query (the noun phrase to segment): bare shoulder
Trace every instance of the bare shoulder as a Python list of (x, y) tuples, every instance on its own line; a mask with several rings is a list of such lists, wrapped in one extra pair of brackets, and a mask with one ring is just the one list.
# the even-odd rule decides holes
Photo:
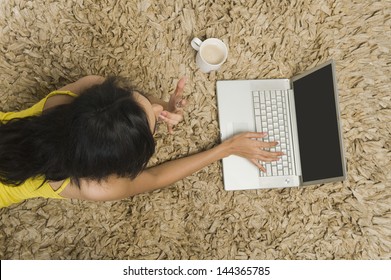
[(58, 90), (65, 91), (70, 91), (74, 93), (75, 94), (79, 95), (85, 90), (95, 85), (101, 84), (105, 81), (105, 77), (100, 76), (96, 75), (91, 75), (80, 78), (80, 79), (61, 88)]
[(82, 179), (80, 182), (80, 187), (72, 182), (65, 188), (61, 195), (68, 198), (73, 198), (85, 200), (98, 201), (108, 201), (119, 200), (131, 196), (132, 180), (125, 178), (121, 178), (113, 175), (104, 180), (99, 181)]
[(142, 193), (160, 188), (160, 185), (155, 175), (154, 175), (147, 169), (134, 179), (119, 177), (115, 175), (111, 175), (106, 179), (101, 181), (81, 179), (80, 182), (80, 187), (71, 181), (67, 187), (61, 193), (61, 195), (67, 198), (72, 198), (95, 201), (110, 201), (123, 199)]
[[(95, 75), (90, 75), (82, 78), (59, 89), (59, 91), (69, 91), (77, 95), (79, 95), (84, 91), (89, 88), (95, 85), (103, 83), (106, 79), (104, 77)], [(71, 96), (66, 94), (60, 94), (49, 97), (47, 100), (44, 107), (44, 110), (55, 107), (59, 105), (71, 103), (75, 98)]]
[(72, 96), (64, 94), (59, 94), (49, 97), (46, 101), (43, 110), (45, 110), (58, 106), (58, 105), (67, 104), (71, 103), (74, 99)]

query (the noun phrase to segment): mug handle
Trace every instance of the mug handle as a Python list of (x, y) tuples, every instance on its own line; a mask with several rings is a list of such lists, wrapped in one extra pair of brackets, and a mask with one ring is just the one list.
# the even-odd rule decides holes
[(193, 38), (191, 42), (191, 46), (197, 51), (199, 51), (200, 47), (202, 43), (202, 42), (199, 38), (195, 37), (196, 38)]

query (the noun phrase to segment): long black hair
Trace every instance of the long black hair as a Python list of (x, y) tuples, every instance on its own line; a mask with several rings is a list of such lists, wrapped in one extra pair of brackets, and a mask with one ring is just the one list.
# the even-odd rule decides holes
[(101, 180), (111, 175), (134, 178), (144, 169), (155, 150), (155, 144), (146, 113), (135, 99), (134, 94), (135, 90), (128, 86), (124, 86), (123, 79), (109, 78), (102, 84), (93, 86), (85, 91), (71, 103), (62, 105), (46, 110), (40, 115), (10, 121), (4, 124), (0, 124), (0, 182), (7, 185), (18, 186), (29, 178), (43, 176), (47, 180), (59, 181), (70, 178), (79, 186), (80, 179)]

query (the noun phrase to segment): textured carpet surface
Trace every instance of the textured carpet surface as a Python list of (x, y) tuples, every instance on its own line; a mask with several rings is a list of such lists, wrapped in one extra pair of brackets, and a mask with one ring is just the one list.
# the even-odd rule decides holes
[[(391, 99), (391, 1), (328, 0), (210, 1), (171, 0), (167, 1), (83, 0), (72, 1), (26, 0), (0, 0), (0, 110), (18, 110), (30, 106), (51, 91), (88, 74), (121, 75), (130, 78), (136, 86), (158, 97), (168, 98), (180, 77), (186, 75), (188, 79), (185, 95), (189, 103), (184, 123), (177, 128), (174, 135), (168, 135), (165, 127), (159, 127), (156, 139), (158, 151), (150, 164), (156, 164), (210, 147), (218, 143), (215, 85), (217, 79), (244, 79), (289, 77), (332, 58), (336, 61), (337, 77), (348, 172), (348, 179), (344, 182), (299, 188), (227, 192), (223, 190), (220, 162), (216, 162), (197, 173), (165, 189), (116, 202), (95, 203), (74, 200), (66, 201), (35, 199), (0, 210), (0, 259), (391, 259)], [(229, 45), (229, 58), (220, 71), (204, 75), (195, 67), (195, 53), (189, 43), (194, 36), (202, 38), (219, 37)]]

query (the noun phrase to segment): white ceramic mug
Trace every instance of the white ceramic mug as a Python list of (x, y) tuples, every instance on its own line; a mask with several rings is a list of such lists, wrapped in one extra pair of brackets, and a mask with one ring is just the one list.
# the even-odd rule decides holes
[(203, 41), (198, 38), (194, 38), (191, 42), (191, 46), (198, 52), (196, 56), (196, 63), (202, 72), (207, 73), (213, 71), (218, 70), (221, 66), (226, 60), (228, 55), (228, 49), (226, 45), (220, 40), (216, 38), (210, 38)]

